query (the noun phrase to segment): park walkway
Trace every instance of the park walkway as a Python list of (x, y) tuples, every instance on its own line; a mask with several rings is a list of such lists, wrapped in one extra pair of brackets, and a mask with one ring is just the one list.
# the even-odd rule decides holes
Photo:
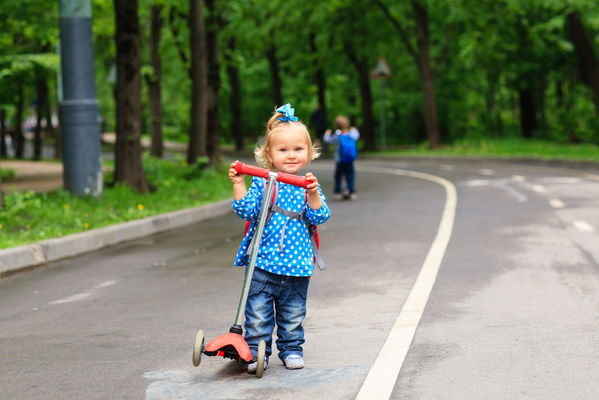
[(19, 160), (1, 160), (0, 165), (3, 168), (13, 169), (15, 174), (13, 178), (6, 182), (2, 182), (2, 189), (5, 193), (13, 191), (23, 191), (32, 190), (39, 193), (51, 191), (59, 189), (63, 187), (62, 173), (63, 167), (61, 163), (56, 162)]
[[(63, 180), (62, 175), (63, 167), (61, 163), (56, 161), (52, 162), (44, 161), (16, 160), (9, 159), (0, 161), (0, 167), (14, 170), (15, 176), (8, 181), (0, 183), (3, 192), (8, 193), (12, 191), (24, 192), (22, 191), (32, 190), (38, 193), (42, 193), (57, 190), (63, 187)], [(185, 153), (187, 144), (168, 141), (164, 143), (165, 151), (173, 153)], [(110, 145), (114, 144), (117, 136), (113, 133), (105, 133), (101, 136), (103, 142)], [(142, 147), (149, 148), (150, 144), (149, 139), (142, 137)], [(105, 156), (111, 156), (113, 154), (105, 154)]]

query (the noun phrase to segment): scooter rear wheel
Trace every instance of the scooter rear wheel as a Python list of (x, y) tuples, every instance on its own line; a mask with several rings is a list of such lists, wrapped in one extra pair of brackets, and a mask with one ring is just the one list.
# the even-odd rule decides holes
[(257, 357), (257, 361), (256, 376), (257, 378), (261, 378), (263, 376), (265, 368), (265, 361), (266, 345), (264, 339), (259, 342)]
[(204, 334), (203, 330), (199, 330), (196, 335), (194, 344), (193, 353), (193, 364), (196, 368), (200, 365), (202, 352), (204, 348)]

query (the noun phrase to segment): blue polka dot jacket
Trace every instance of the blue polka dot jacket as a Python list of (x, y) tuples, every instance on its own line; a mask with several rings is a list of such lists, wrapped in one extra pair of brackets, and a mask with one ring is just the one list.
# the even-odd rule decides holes
[[(270, 219), (265, 226), (257, 257), (256, 267), (278, 275), (304, 277), (312, 275), (314, 266), (312, 245), (306, 220), (313, 225), (319, 225), (327, 221), (331, 214), (320, 186), (318, 190), (322, 200), (322, 206), (317, 210), (311, 209), (307, 204), (306, 190), (300, 187), (278, 182), (278, 190), (276, 198), (276, 204), (286, 210), (300, 213), (305, 209), (304, 219), (291, 219), (278, 212), (272, 212)], [(242, 199), (233, 201), (232, 208), (242, 219), (252, 222), (248, 231), (241, 243), (234, 262), (234, 266), (246, 266), (249, 262), (248, 249), (256, 227), (266, 179), (257, 177), (253, 177), (251, 185), (247, 193)]]

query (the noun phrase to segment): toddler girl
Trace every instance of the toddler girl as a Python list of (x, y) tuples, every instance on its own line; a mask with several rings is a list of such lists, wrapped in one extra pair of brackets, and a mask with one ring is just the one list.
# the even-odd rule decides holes
[[(271, 352), (273, 329), (277, 325), (277, 341), (278, 355), (288, 370), (304, 368), (303, 352), (304, 334), (302, 323), (306, 314), (306, 300), (309, 282), (314, 266), (312, 245), (307, 224), (320, 225), (329, 219), (330, 212), (316, 176), (307, 172), (304, 177), (311, 182), (306, 189), (279, 182), (275, 205), (289, 212), (302, 214), (302, 218), (291, 218), (278, 211), (273, 211), (263, 231), (245, 310), (245, 339), (255, 357), (259, 341), (263, 339), (266, 343), (265, 369)], [(297, 174), (319, 155), (313, 145), (306, 126), (294, 116), (294, 109), (288, 104), (277, 109), (268, 122), (263, 144), (254, 150), (256, 162), (267, 168), (286, 173)], [(253, 221), (239, 248), (235, 262), (235, 266), (246, 266), (249, 260), (248, 249), (255, 229), (263, 195), (266, 179), (254, 177), (248, 190), (243, 176), (237, 173), (232, 164), (228, 175), (233, 185), (233, 209), (243, 219)], [(256, 361), (248, 365), (248, 372), (255, 373)]]

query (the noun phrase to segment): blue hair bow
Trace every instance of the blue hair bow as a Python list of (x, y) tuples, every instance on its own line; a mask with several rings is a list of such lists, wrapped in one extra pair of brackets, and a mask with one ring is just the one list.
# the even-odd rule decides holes
[(298, 121), (298, 117), (294, 116), (295, 109), (290, 107), (292, 106), (288, 103), (276, 109), (276, 112), (282, 113), (284, 115), (278, 119), (281, 121), (291, 121), (295, 122)]

